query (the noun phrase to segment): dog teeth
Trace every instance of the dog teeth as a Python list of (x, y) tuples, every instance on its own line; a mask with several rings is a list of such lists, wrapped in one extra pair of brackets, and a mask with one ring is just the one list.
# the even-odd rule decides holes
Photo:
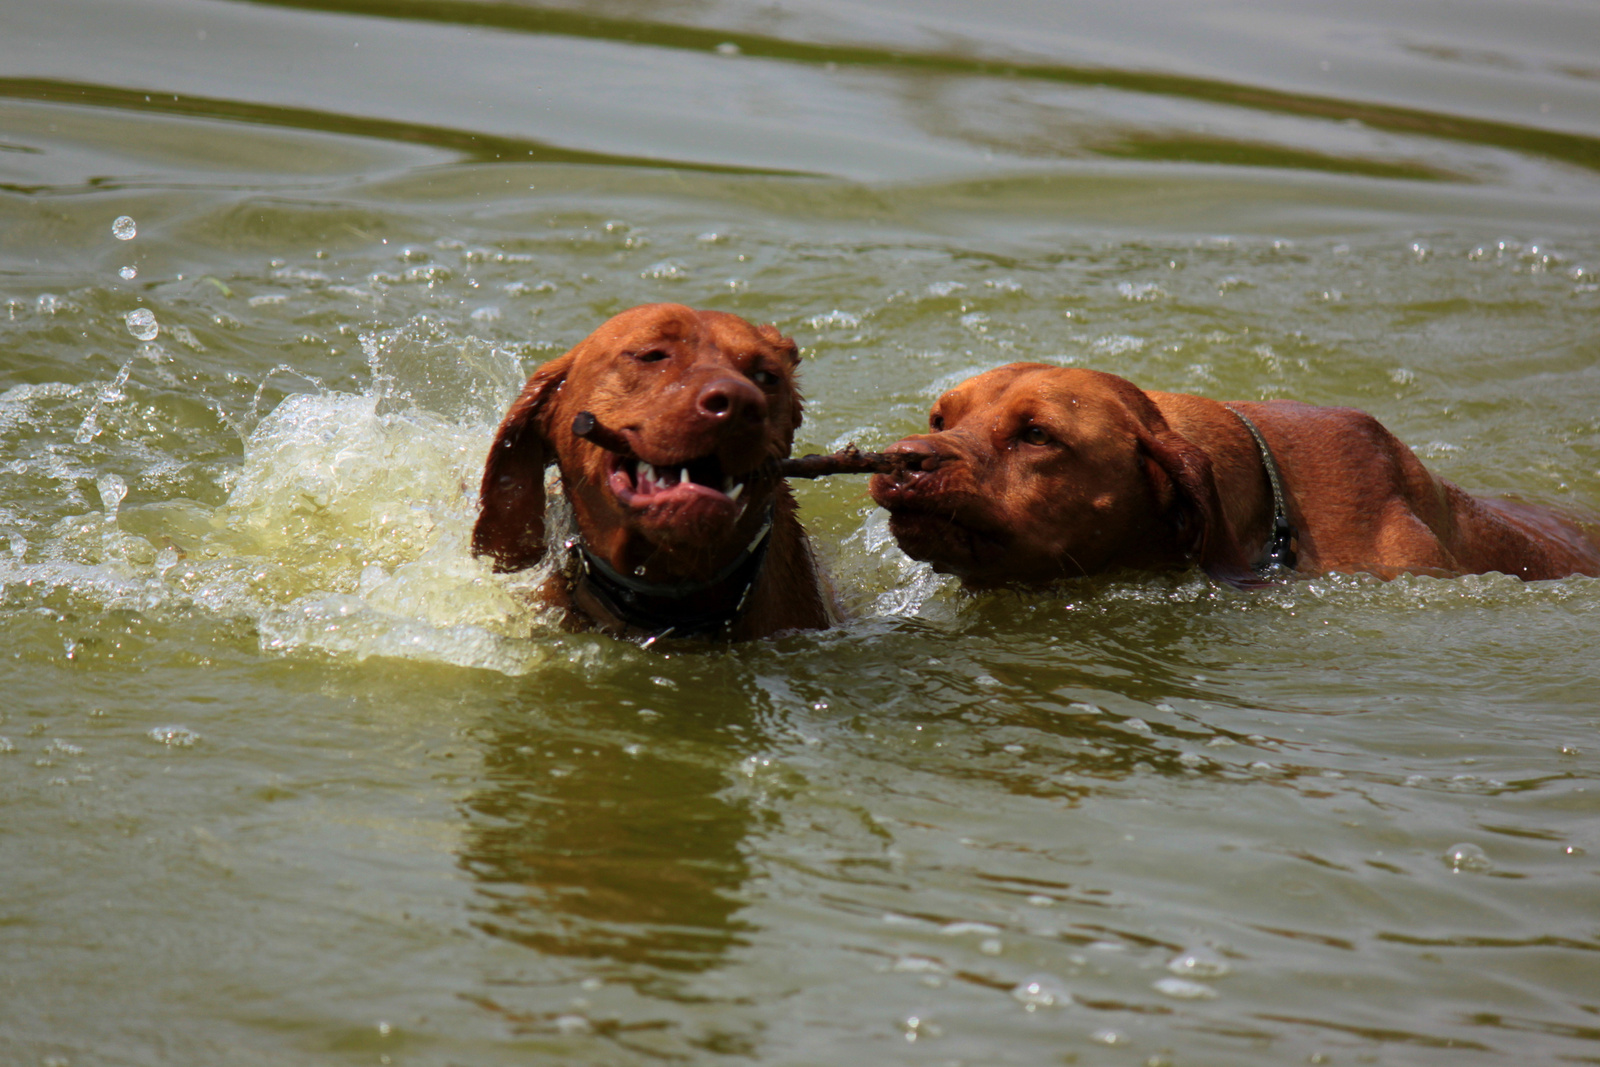
[(656, 482), (658, 479), (656, 468), (647, 462), (640, 460), (638, 467), (638, 475), (637, 482), (641, 489)]
[(680, 482), (687, 485), (691, 480), (687, 467), (680, 468)]
[(726, 494), (730, 500), (737, 502), (745, 488), (744, 483), (738, 483), (731, 488)]

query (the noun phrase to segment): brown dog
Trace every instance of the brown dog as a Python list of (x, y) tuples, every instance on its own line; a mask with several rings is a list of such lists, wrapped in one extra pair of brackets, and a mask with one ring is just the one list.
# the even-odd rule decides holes
[(789, 489), (776, 472), (775, 460), (788, 455), (803, 407), (794, 381), (797, 347), (770, 325), (757, 327), (733, 315), (662, 303), (633, 308), (610, 319), (575, 348), (535, 371), (500, 426), (485, 465), (472, 550), (492, 558), (498, 571), (518, 570), (539, 562), (545, 554), (545, 467), (556, 462), (578, 531), (562, 570), (544, 588), (545, 599), (603, 630), (635, 636), (706, 635), (744, 640), (796, 628), (825, 628), (830, 622), (813, 557)]
[(1191, 395), (1144, 391), (1114, 374), (1040, 364), (1011, 364), (972, 378), (943, 395), (930, 412), (930, 433), (908, 437), (887, 451), (922, 456), (924, 469), (874, 476), (869, 488), (875, 501), (890, 512), (890, 527), (903, 551), (974, 588), (1035, 583), (1117, 569), (1177, 568), (1197, 563), (1212, 576), (1236, 585), (1256, 585), (1278, 565), (1305, 574), (1365, 571), (1388, 578), (1403, 572), (1453, 575), (1498, 571), (1528, 580), (1600, 574), (1600, 546), (1576, 520), (1539, 506), (1475, 497), (1427, 471), (1411, 451), (1370, 416), (1354, 409), (1322, 407), (1287, 401), (1223, 403)]

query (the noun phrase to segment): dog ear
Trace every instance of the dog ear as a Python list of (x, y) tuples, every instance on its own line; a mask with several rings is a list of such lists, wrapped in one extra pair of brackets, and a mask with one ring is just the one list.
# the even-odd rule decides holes
[(1214, 579), (1237, 588), (1256, 588), (1269, 584), (1255, 572), (1245, 558), (1236, 535), (1224, 515), (1214, 481), (1211, 463), (1205, 452), (1165, 425), (1139, 428), (1139, 446), (1153, 482), (1162, 477), (1171, 485), (1169, 516), (1182, 551)]
[(545, 553), (545, 469), (553, 459), (546, 408), (564, 383), (571, 360), (567, 355), (544, 365), (530, 377), (498, 429), (487, 458), (480, 490), (480, 511), (472, 536), (472, 553), (491, 557), (496, 571), (516, 571), (537, 563)]

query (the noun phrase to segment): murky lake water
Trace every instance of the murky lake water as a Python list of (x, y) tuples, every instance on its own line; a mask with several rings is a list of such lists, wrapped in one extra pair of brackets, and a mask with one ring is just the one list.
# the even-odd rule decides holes
[(730, 648), (655, 648), (554, 630), (466, 552), (483, 450), (520, 378), (620, 308), (664, 298), (775, 322), (802, 344), (808, 411), (797, 451), (884, 444), (920, 426), (937, 392), (972, 372), (1019, 358), (1098, 366), (1150, 387), (1236, 398), (1291, 397), (1370, 409), (1442, 474), (1471, 488), (1600, 510), (1600, 14), (1555, 2), (1173, 5), (786, 3), (569, 4), (22, 0), (0, 17), (0, 1062), (22, 1064), (1412, 1064), (1600, 1062), (1600, 581), (1330, 577), (1245, 595), (1191, 575), (1070, 585), (1048, 596), (966, 595), (899, 555), (857, 477), (797, 486), (806, 519), (852, 617), (843, 628)]

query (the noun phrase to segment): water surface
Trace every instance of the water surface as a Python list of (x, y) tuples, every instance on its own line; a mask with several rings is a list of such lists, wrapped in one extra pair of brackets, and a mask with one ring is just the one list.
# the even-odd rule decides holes
[(1019, 358), (1103, 368), (1153, 388), (1362, 406), (1464, 487), (1600, 510), (1600, 25), (1588, 9), (1564, 4), (1076, 4), (283, 2), (65, 0), (0, 15), (0, 635), (0, 1059), (21, 1064), (989, 1064), (1576, 1063), (1600, 1061), (1596, 676), (1600, 583), (1334, 576), (1243, 594), (1190, 574), (1076, 583), (1044, 595), (967, 595), (899, 554), (858, 478), (796, 487), (849, 618), (840, 629), (725, 648), (638, 645), (560, 631), (467, 552), (477, 474), (495, 423), (524, 375), (625, 306), (665, 298), (775, 322), (800, 342), (808, 407), (798, 450), (880, 446), (920, 427), (933, 397), (970, 373)]

